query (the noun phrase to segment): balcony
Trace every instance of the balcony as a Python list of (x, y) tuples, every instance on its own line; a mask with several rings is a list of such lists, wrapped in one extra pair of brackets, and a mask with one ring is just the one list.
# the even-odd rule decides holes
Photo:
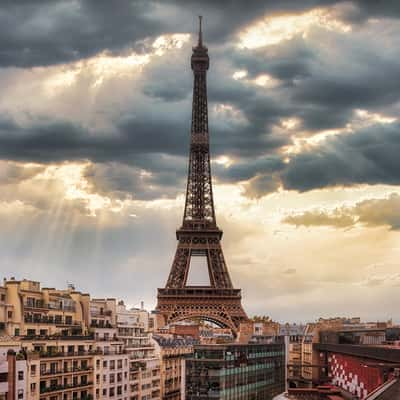
[(45, 351), (39, 352), (40, 357), (43, 358), (54, 358), (75, 357), (80, 357), (96, 355), (123, 355), (128, 353), (124, 350), (118, 351), (103, 351), (99, 349), (95, 350), (86, 350), (74, 352), (51, 351)]
[(39, 300), (38, 300), (34, 302), (33, 301), (29, 301), (24, 303), (24, 307), (25, 309), (46, 310), (55, 310), (71, 312), (75, 312), (75, 306), (64, 305), (48, 303), (44, 303), (43, 301)]
[(71, 389), (87, 387), (92, 385), (92, 382), (85, 382), (83, 383), (72, 384), (62, 385), (55, 385), (47, 387), (41, 387), (40, 390), (40, 394), (67, 390)]
[(45, 376), (52, 376), (56, 375), (72, 373), (76, 373), (92, 371), (94, 369), (91, 367), (82, 367), (78, 368), (72, 368), (56, 370), (41, 371), (40, 375), (44, 377)]
[(36, 316), (25, 315), (24, 318), (24, 322), (28, 324), (47, 324), (63, 326), (81, 326), (81, 322), (79, 321), (75, 321), (63, 318), (56, 318), (45, 316), (38, 317)]
[(97, 351), (92, 350), (88, 351), (82, 351), (72, 352), (52, 351), (43, 351), (39, 353), (40, 357), (43, 358), (54, 358), (75, 357), (79, 357), (104, 354), (100, 351)]
[(100, 320), (102, 321), (100, 322), (93, 322), (93, 320), (90, 324), (90, 327), (93, 328), (102, 328), (111, 329), (116, 328), (107, 321)]
[(91, 311), (90, 314), (91, 317), (108, 317), (112, 316), (112, 311), (110, 310), (103, 310), (102, 312), (100, 311)]

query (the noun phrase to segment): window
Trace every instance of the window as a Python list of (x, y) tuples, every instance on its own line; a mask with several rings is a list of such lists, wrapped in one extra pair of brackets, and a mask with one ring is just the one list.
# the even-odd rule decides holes
[(35, 336), (36, 334), (36, 330), (34, 329), (27, 329), (27, 336)]
[(109, 389), (109, 397), (114, 397), (115, 395), (115, 388), (113, 387)]
[(6, 297), (5, 294), (1, 294), (1, 301), (5, 301)]
[(57, 365), (59, 365), (55, 362), (51, 362), (53, 363), (50, 363), (50, 373), (54, 373), (53, 374), (57, 372)]
[(18, 380), (20, 381), (24, 379), (24, 371), (18, 371)]
[(72, 316), (66, 316), (65, 319), (65, 323), (68, 325), (72, 325)]
[(115, 360), (111, 360), (110, 363), (110, 369), (115, 369)]
[(9, 319), (13, 318), (12, 317), (12, 311), (8, 311), (8, 313), (7, 314)]
[(118, 360), (117, 363), (117, 368), (120, 369), (122, 368), (122, 360)]
[(114, 374), (110, 374), (109, 379), (110, 384), (115, 382), (115, 378)]
[(18, 392), (18, 399), (23, 399), (24, 395), (24, 393), (23, 389), (19, 389)]
[(15, 328), (15, 336), (19, 336), (20, 334), (20, 329), (19, 328)]
[(98, 358), (96, 361), (96, 368), (99, 369), (100, 367), (100, 361)]
[(30, 391), (33, 392), (37, 391), (36, 390), (36, 383), (31, 383), (30, 387)]
[(0, 373), (0, 383), (3, 382), (7, 382), (8, 380), (8, 373), (4, 372), (2, 373)]
[(117, 389), (117, 395), (122, 395), (122, 386), (118, 386)]
[(103, 389), (103, 396), (107, 396), (107, 389)]
[(30, 372), (32, 376), (36, 375), (36, 365), (32, 364), (34, 365), (31, 365), (31, 367)]
[(103, 361), (103, 368), (107, 368), (107, 361)]

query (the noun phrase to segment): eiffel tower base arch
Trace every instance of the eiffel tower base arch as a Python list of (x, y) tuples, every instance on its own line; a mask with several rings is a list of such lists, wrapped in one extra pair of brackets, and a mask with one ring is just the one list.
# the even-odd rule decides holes
[(240, 289), (224, 289), (208, 287), (186, 287), (184, 288), (172, 289), (168, 288), (158, 289), (158, 300), (157, 309), (158, 313), (157, 317), (158, 327), (188, 319), (200, 319), (214, 323), (218, 326), (231, 329), (236, 337), (241, 323), (248, 321), (248, 318), (241, 305), (241, 298)]

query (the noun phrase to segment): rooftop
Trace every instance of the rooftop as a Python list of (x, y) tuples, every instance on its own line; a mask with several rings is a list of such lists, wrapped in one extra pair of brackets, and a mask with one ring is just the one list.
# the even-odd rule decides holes
[(324, 344), (318, 343), (314, 344), (314, 348), (320, 351), (327, 351), (350, 355), (353, 356), (367, 358), (386, 362), (395, 363), (400, 363), (400, 347), (396, 346), (390, 346), (388, 345), (384, 346), (374, 345), (360, 345), (338, 344)]

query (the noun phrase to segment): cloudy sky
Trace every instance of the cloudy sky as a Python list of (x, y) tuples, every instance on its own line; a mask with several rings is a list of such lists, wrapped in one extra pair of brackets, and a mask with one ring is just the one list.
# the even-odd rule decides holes
[(211, 59), (208, 81), (212, 163), (218, 224), (224, 231), (223, 248), (235, 286), (242, 288), (247, 313), (269, 315), (280, 321), (313, 320), (319, 316), (356, 315), (369, 320), (393, 318), (399, 321), (398, 301), (400, 270), (400, 2), (372, 0), (193, 1), (19, 0), (2, 2), (0, 9), (0, 262), (2, 276), (40, 280), (46, 286), (65, 287), (68, 281), (93, 295), (124, 298), (128, 304), (137, 305), (143, 299), (149, 308), (155, 305), (156, 288), (165, 285), (176, 244), (174, 231), (181, 223), (189, 141), (192, 80), (190, 65), (191, 47), (196, 39), (197, 15), (204, 15), (204, 37)]

